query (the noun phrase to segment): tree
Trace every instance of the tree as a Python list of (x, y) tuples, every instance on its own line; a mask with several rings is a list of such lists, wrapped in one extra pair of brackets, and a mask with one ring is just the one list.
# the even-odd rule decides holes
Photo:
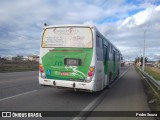
[[(146, 56), (145, 58), (145, 63), (149, 62), (148, 61), (148, 58)], [(141, 55), (141, 64), (142, 62), (141, 66), (143, 63), (143, 57)]]
[[(143, 57), (142, 56), (140, 57), (135, 58), (135, 64), (137, 63), (141, 63), (140, 64), (141, 67), (143, 63)], [(145, 63), (148, 62), (148, 58), (146, 56), (145, 59)]]
[(16, 60), (14, 61), (20, 61), (24, 58), (22, 57), (24, 56), (18, 55), (12, 59)]
[(140, 61), (140, 57), (136, 57), (138, 58), (135, 58), (135, 63), (141, 62)]

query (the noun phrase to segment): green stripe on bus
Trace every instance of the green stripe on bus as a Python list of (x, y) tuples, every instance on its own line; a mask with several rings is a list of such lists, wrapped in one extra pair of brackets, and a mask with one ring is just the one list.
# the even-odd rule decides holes
[[(86, 79), (88, 71), (90, 66), (93, 53), (93, 49), (89, 48), (56, 48), (52, 50), (51, 50), (45, 55), (42, 58), (42, 62), (45, 72), (47, 80), (48, 79), (53, 79), (66, 80), (73, 79), (77, 80), (82, 79)], [(81, 65), (79, 66), (68, 66), (64, 64), (64, 59), (66, 58), (72, 58), (81, 59)], [(66, 76), (61, 75), (61, 72), (66, 72), (67, 74), (68, 75), (64, 75)]]

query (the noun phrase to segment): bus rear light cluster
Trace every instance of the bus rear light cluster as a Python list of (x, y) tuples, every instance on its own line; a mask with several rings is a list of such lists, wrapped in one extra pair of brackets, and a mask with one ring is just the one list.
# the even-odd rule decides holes
[(88, 73), (89, 78), (90, 77), (94, 74), (90, 71)]
[(90, 67), (89, 69), (88, 76), (91, 77), (93, 76), (94, 71), (94, 67)]
[(46, 78), (44, 71), (43, 65), (41, 64), (40, 63), (39, 68), (40, 74), (42, 78)]
[(40, 72), (43, 73), (44, 73), (44, 69), (40, 69)]
[(39, 68), (40, 72), (43, 73), (44, 71), (43, 65), (41, 64), (40, 63)]

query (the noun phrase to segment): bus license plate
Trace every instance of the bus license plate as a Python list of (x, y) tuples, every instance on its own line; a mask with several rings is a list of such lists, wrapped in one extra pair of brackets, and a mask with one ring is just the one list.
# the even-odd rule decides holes
[(63, 76), (69, 76), (69, 72), (60, 72), (60, 75)]

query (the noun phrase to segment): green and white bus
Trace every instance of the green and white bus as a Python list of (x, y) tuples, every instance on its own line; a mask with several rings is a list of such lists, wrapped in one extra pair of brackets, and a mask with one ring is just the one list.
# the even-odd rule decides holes
[(111, 82), (115, 80), (118, 76), (120, 72), (120, 64), (122, 53), (109, 41), (97, 30), (95, 26), (85, 25), (56, 25), (54, 26), (45, 26), (43, 30), (42, 40), (40, 50), (40, 54), (39, 77), (39, 84), (46, 86), (53, 86), (59, 88), (72, 88), (75, 90), (95, 91), (99, 91), (104, 89), (105, 87), (110, 86)]

